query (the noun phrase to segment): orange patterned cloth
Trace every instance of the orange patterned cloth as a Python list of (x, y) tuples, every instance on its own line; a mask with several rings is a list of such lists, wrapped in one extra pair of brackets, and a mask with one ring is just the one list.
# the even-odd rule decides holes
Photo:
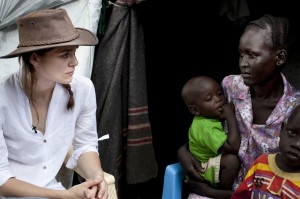
[(299, 173), (289, 173), (285, 172), (278, 168), (275, 162), (275, 158), (276, 154), (263, 154), (257, 158), (248, 172), (244, 180), (234, 192), (231, 198), (232, 199), (257, 198), (262, 198), (285, 199), (300, 199), (300, 177)]

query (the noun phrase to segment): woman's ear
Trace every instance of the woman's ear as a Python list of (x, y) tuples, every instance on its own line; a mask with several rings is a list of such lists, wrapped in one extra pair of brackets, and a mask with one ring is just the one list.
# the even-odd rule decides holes
[(278, 51), (277, 54), (277, 58), (276, 56), (277, 60), (277, 65), (279, 66), (285, 63), (287, 59), (287, 51), (284, 49), (282, 49)]
[(199, 115), (200, 113), (198, 109), (195, 105), (188, 105), (189, 111), (194, 115)]
[(30, 56), (29, 62), (35, 67), (37, 67), (39, 64), (39, 60), (40, 62), (38, 55), (37, 54), (33, 52)]

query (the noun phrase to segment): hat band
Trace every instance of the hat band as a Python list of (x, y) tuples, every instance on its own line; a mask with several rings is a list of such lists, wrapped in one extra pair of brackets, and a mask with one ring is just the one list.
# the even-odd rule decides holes
[(62, 38), (53, 40), (41, 41), (27, 42), (21, 43), (17, 46), (20, 47), (28, 47), (33, 46), (48, 45), (52, 44), (63, 43), (71, 41), (76, 39), (79, 38), (80, 35), (78, 31), (75, 29), (73, 34), (67, 37)]

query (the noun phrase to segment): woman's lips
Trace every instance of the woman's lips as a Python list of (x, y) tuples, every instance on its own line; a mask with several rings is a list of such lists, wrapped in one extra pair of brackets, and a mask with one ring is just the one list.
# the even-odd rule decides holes
[(72, 75), (74, 74), (74, 71), (72, 71), (65, 74)]
[(248, 73), (243, 73), (240, 75), (244, 78), (248, 78), (252, 76)]

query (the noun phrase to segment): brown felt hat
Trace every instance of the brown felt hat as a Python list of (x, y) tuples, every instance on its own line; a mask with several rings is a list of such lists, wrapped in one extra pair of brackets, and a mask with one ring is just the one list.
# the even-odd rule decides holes
[(6, 55), (0, 57), (1, 58), (10, 58), (15, 57), (27, 52), (37, 51), (38, 50), (56, 47), (77, 45), (82, 46), (89, 46), (96, 45), (98, 41), (97, 37), (90, 31), (86, 29), (80, 28), (75, 28), (72, 23), (65, 9), (60, 8), (58, 9), (53, 9), (41, 10), (35, 11), (18, 19), (17, 23), (19, 35), (19, 44), (17, 49)]

